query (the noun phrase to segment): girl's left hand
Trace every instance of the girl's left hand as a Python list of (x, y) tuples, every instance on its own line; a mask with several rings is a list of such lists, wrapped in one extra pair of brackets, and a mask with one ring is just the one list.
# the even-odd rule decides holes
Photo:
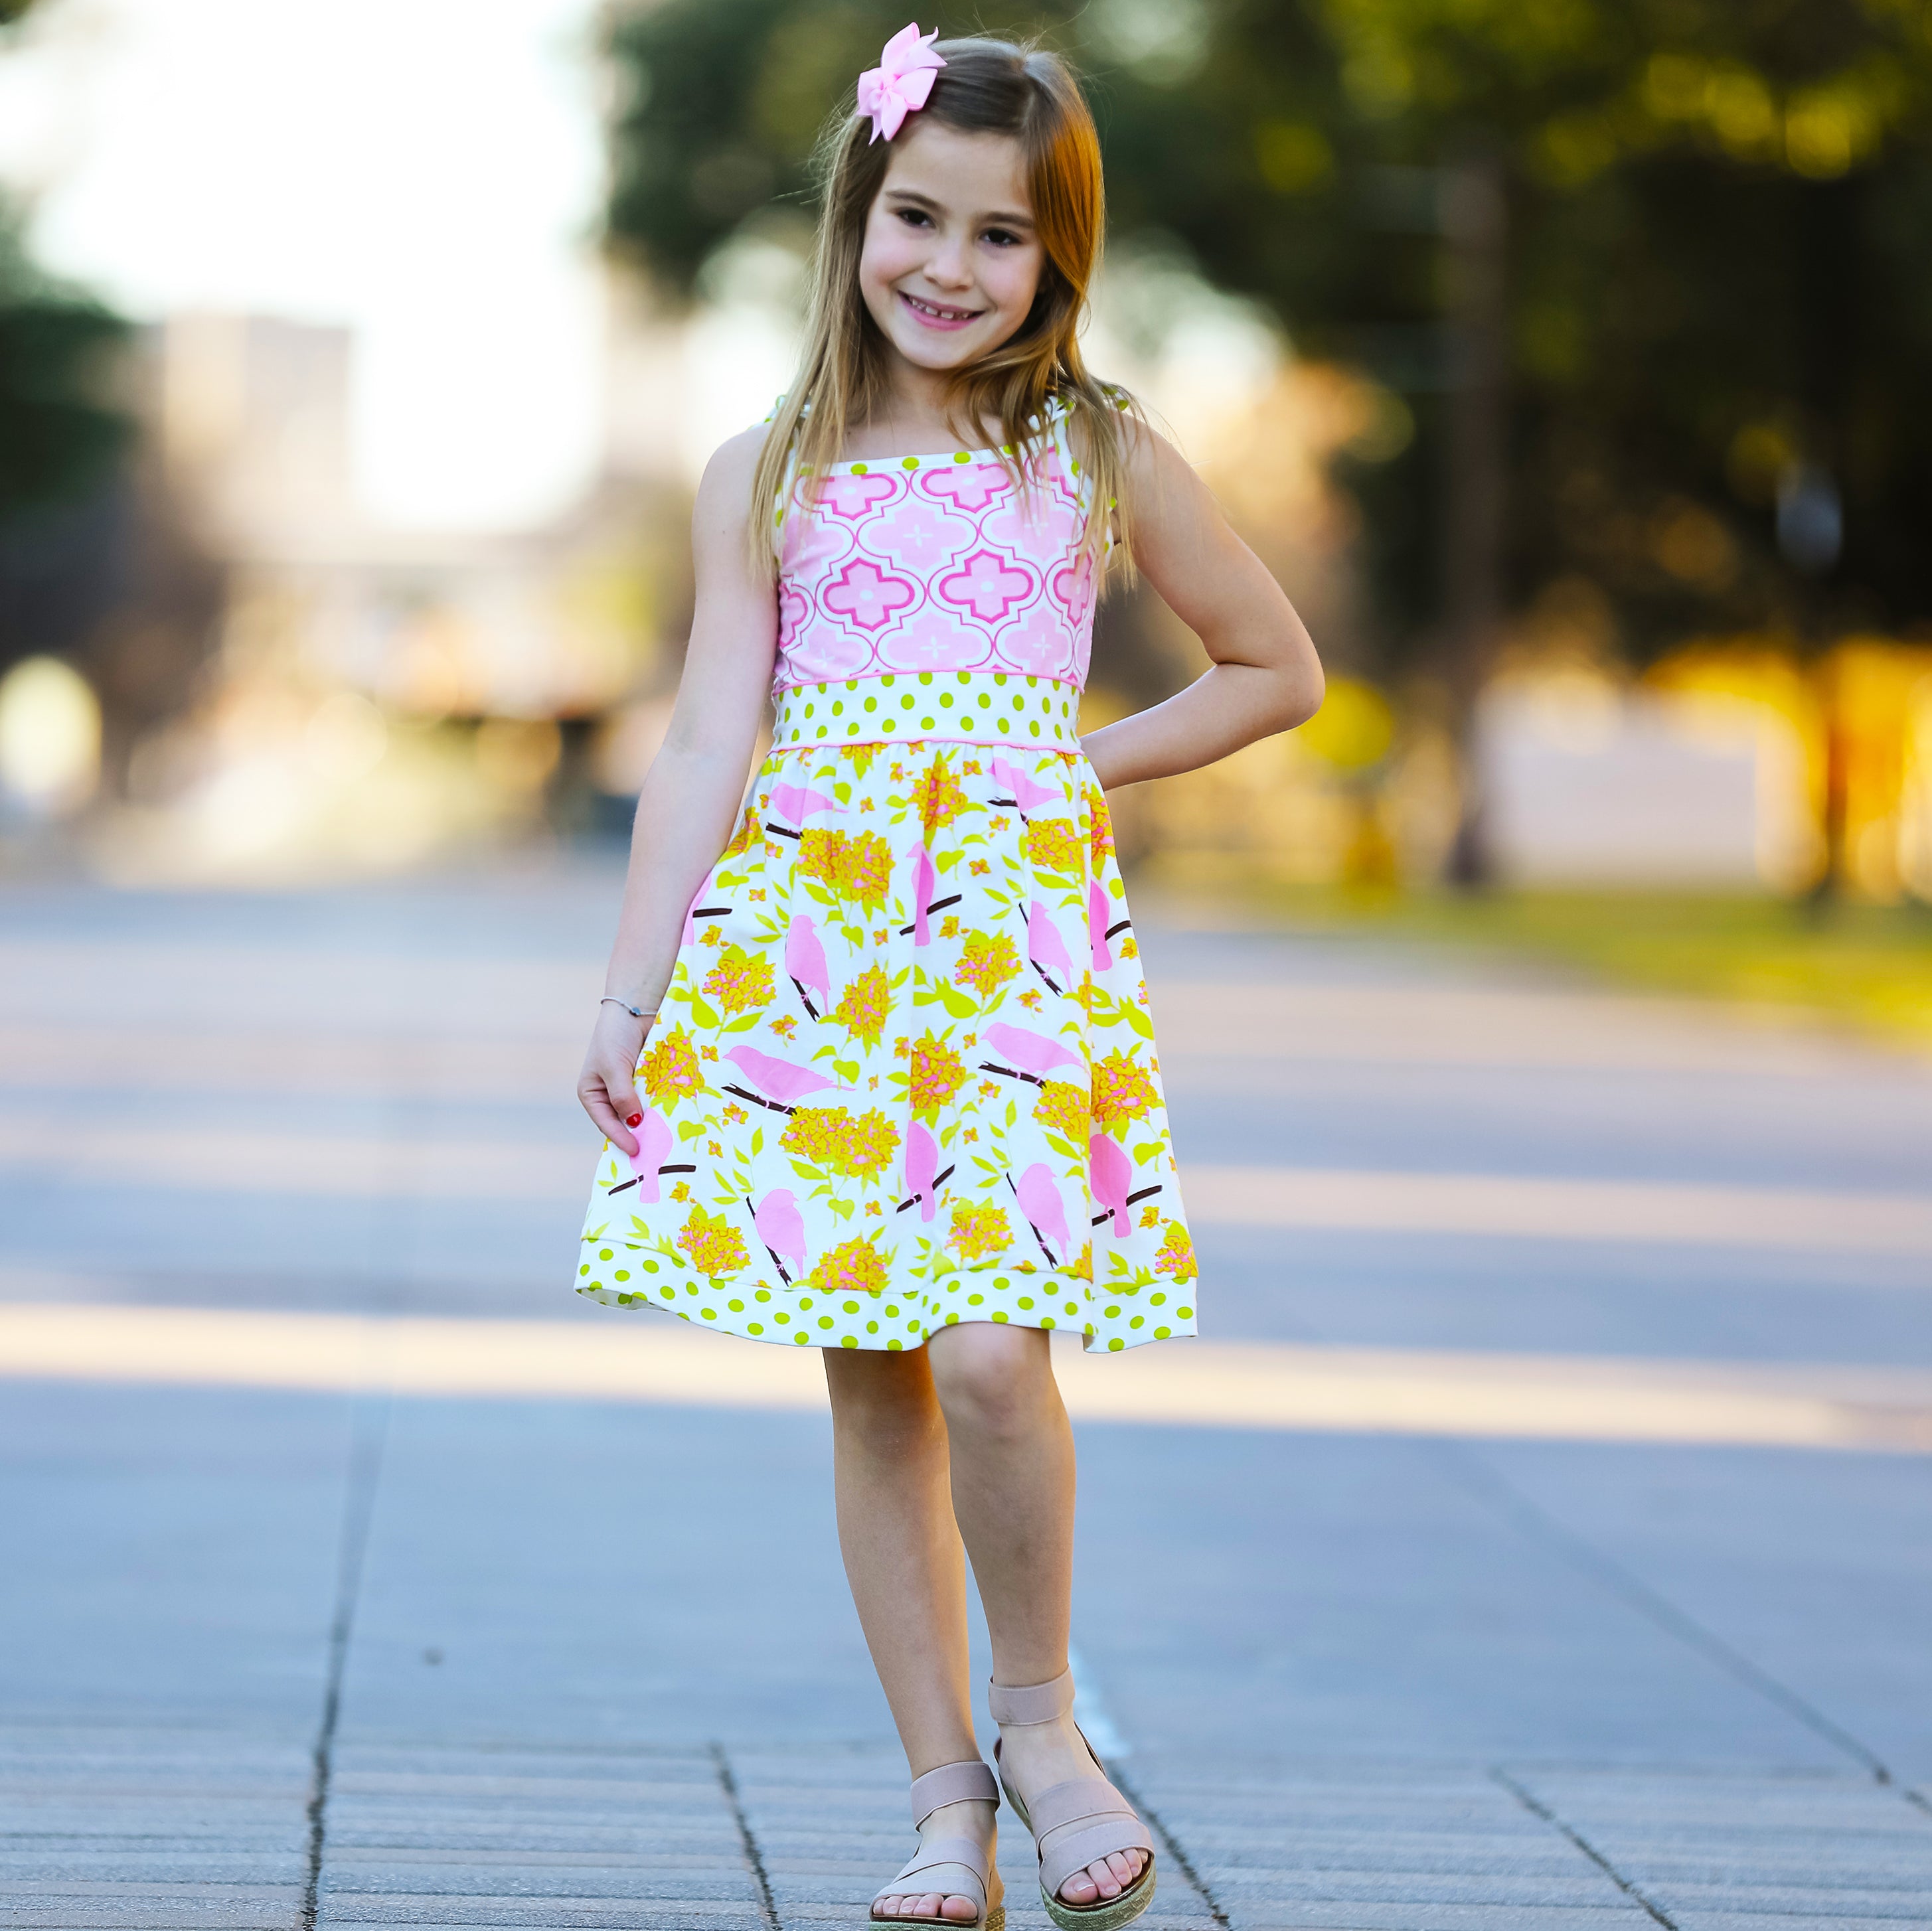
[(581, 1105), (606, 1138), (628, 1156), (637, 1150), (638, 1143), (630, 1128), (642, 1117), (634, 1087), (635, 1069), (652, 1022), (640, 1020), (618, 1005), (602, 1006), (575, 1089)]

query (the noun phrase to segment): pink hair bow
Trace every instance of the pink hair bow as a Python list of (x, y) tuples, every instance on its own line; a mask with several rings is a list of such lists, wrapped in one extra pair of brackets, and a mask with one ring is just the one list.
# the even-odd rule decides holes
[(856, 106), (860, 112), (870, 115), (873, 121), (872, 142), (883, 137), (890, 141), (896, 136), (909, 112), (923, 108), (929, 96), (935, 71), (947, 65), (928, 43), (938, 37), (938, 30), (922, 37), (915, 22), (909, 24), (890, 40), (883, 48), (880, 66), (862, 73), (857, 84)]

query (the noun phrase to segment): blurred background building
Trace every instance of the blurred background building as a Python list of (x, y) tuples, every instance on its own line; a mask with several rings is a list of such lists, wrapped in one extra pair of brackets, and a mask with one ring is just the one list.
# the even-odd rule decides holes
[[(1092, 360), (1143, 395), (1304, 610), (1334, 673), (1328, 706), (1303, 730), (1121, 801), (1124, 841), (1143, 865), (1197, 881), (1384, 892), (1457, 884), (1768, 894), (1910, 906), (1932, 892), (1932, 4), (1802, 0), (1769, 17), (1583, 1), (1562, 11), (1288, 0), (1094, 0), (1025, 16), (1090, 73), (1106, 144), (1114, 232), (1092, 325)], [(808, 148), (823, 110), (902, 21), (903, 7), (787, 0), (508, 0), (494, 9), (349, 7), (328, 29), (220, 0), (9, 0), (0, 15), (0, 844), (10, 866), (80, 862), (122, 878), (255, 880), (400, 866), (481, 847), (616, 833), (666, 719), (688, 613), (688, 502), (705, 455), (784, 386), (800, 301)], [(1096, 720), (1166, 694), (1195, 672), (1195, 646), (1152, 596), (1136, 592), (1106, 607), (1089, 704)], [(148, 127), (122, 103), (160, 91), (176, 118)], [(252, 193), (286, 214), (265, 232)]]

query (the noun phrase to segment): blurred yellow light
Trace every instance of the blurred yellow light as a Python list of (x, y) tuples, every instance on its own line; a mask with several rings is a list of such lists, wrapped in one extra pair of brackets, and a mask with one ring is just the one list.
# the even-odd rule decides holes
[(0, 680), (0, 784), (38, 812), (57, 814), (76, 809), (92, 796), (98, 778), (101, 721), (98, 703), (88, 683), (69, 666), (45, 656), (28, 658)]
[(1322, 709), (1295, 733), (1298, 742), (1323, 761), (1342, 771), (1364, 770), (1378, 763), (1388, 751), (1394, 737), (1394, 718), (1388, 702), (1372, 685), (1348, 677), (1330, 677)]

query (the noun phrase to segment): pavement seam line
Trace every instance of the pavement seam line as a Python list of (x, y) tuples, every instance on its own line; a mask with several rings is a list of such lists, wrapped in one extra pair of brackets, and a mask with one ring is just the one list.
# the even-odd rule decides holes
[(783, 1931), (763, 1857), (748, 1819), (728, 1754), (722, 1743), (714, 1742), (708, 1747), (719, 1785), (730, 1810), (739, 1834), (742, 1854), (756, 1885), (760, 1905), (761, 1920), (766, 1931)]
[(1170, 1858), (1203, 1903), (1214, 1923), (1223, 1931), (1233, 1931), (1232, 1921), (1178, 1840), (1177, 1837), (1124, 1774), (1114, 1760), (1104, 1760), (1102, 1766), (1114, 1783), (1153, 1830)]
[(336, 1594), (330, 1628), (328, 1666), (322, 1712), (313, 1752), (310, 1792), (306, 1807), (308, 1837), (304, 1883), (298, 1921), (300, 1931), (316, 1931), (326, 1840), (326, 1819), (344, 1678), (388, 1428), (389, 1404), (386, 1396), (358, 1400), (356, 1406), (338, 1548)]
[(1508, 1792), (1526, 1810), (1568, 1840), (1665, 1931), (1680, 1931), (1676, 1922), (1649, 1899), (1634, 1882), (1628, 1879), (1581, 1834), (1499, 1766), (1492, 1766), (1488, 1772), (1492, 1779)]
[(1437, 1448), (1452, 1467), (1460, 1465), (1466, 1486), (1535, 1540), (1543, 1542), (1586, 1575), (1592, 1576), (1633, 1609), (1859, 1765), (1876, 1784), (1896, 1787), (1891, 1769), (1871, 1749), (1797, 1693), (1522, 1493), (1504, 1475), (1459, 1443), (1439, 1442)]

